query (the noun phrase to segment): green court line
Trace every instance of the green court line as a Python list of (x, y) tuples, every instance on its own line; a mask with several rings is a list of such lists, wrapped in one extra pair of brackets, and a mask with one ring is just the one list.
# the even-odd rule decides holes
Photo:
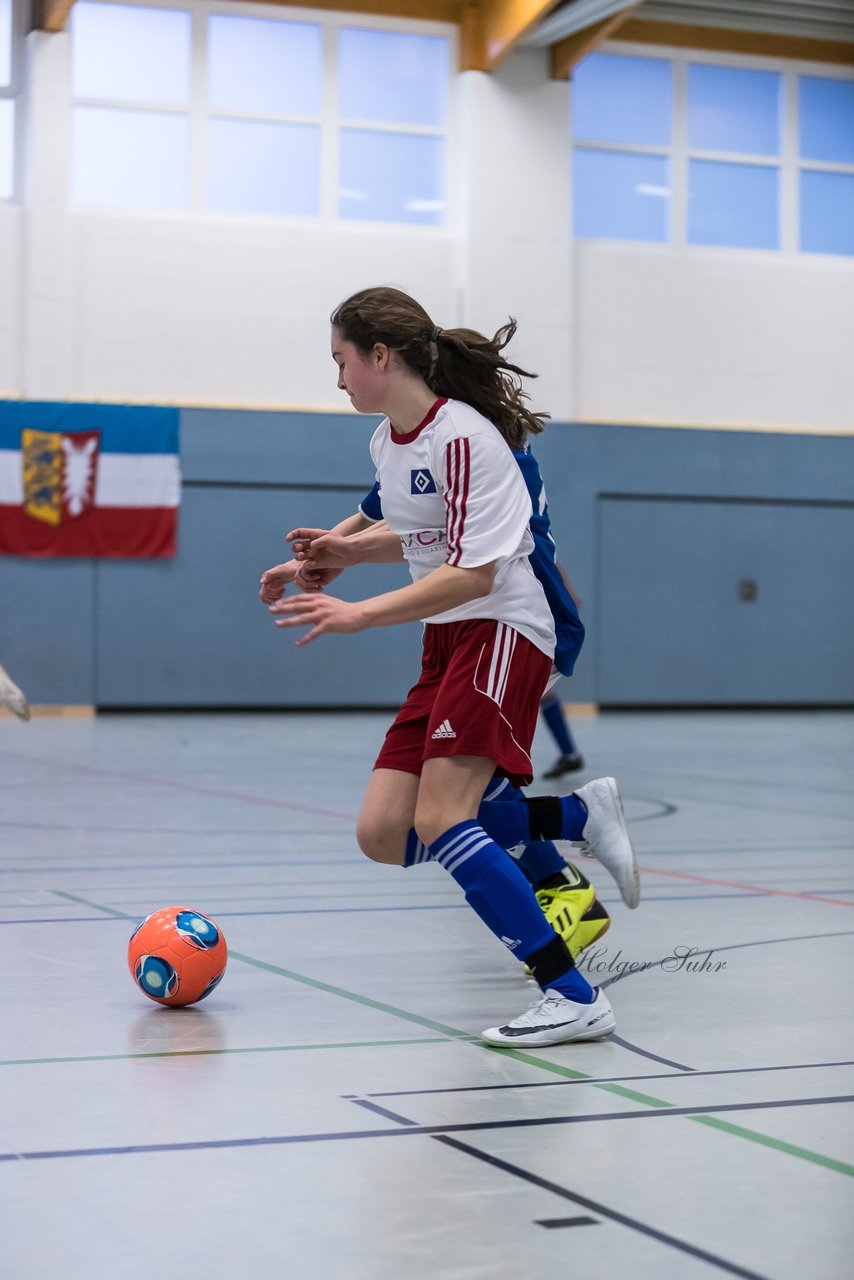
[[(484, 1044), (479, 1037), (399, 1008), (298, 973), (242, 953), (230, 951), (229, 956), (255, 967), (313, 988), (414, 1023), (460, 1042), (467, 1042), (566, 1078), (581, 1080), (592, 1079), (589, 1075), (514, 1049)], [(765, 1146), (836, 1172), (854, 1176), (854, 1167), (846, 1163), (711, 1116), (696, 1115), (685, 1118)], [(595, 1084), (591, 1086), (657, 1108), (668, 1108), (677, 1105), (612, 1084)], [(127, 914), (60, 890), (51, 890), (69, 900), (118, 918), (134, 919)]]
[(630, 1100), (638, 1102), (655, 1108), (668, 1108), (676, 1105), (621, 1086), (617, 1084), (602, 1084), (595, 1086), (605, 1091), (610, 1092)]
[(215, 1048), (188, 1050), (145, 1051), (123, 1054), (110, 1054), (0, 1060), (0, 1067), (8, 1066), (75, 1063), (105, 1061), (122, 1061), (155, 1058), (167, 1058), (200, 1056), (291, 1052), (309, 1050), (345, 1049), (363, 1047), (382, 1047), (402, 1045), (436, 1043), (447, 1044), (448, 1040), (444, 1036), (415, 1038), (332, 1043), (257, 1046), (237, 1048)]
[(346, 990), (341, 988), (241, 953), (229, 951), (229, 956), (255, 967), (268, 971), (314, 989), (323, 991), (408, 1021), (455, 1039), (478, 1039), (471, 1034), (399, 1008)]
[(841, 1161), (778, 1139), (773, 1138), (713, 1116), (698, 1116), (686, 1117), (693, 1121), (768, 1147), (775, 1150), (798, 1157), (825, 1168), (854, 1177), (854, 1166)]
[(552, 1062), (536, 1057), (525, 1052), (483, 1042), (479, 1036), (473, 1036), (472, 1040), (480, 1048), (490, 1052), (494, 1052), (517, 1061), (537, 1067), (546, 1069), (551, 1073), (569, 1079), (582, 1081), (591, 1080), (589, 1074)]
[(62, 890), (52, 889), (49, 891), (67, 900), (90, 908), (101, 912), (115, 918), (121, 918), (131, 920), (139, 918), (124, 912), (92, 902), (89, 900)]

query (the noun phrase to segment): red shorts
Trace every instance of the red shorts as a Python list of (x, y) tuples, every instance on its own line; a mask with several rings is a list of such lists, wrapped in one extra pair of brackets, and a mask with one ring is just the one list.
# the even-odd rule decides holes
[(509, 625), (491, 620), (472, 619), (455, 623), (426, 625), (423, 644), (422, 672), (387, 734), (374, 768), (387, 768), (420, 775), (424, 759), (459, 755), (491, 758), (498, 771), (520, 787), (532, 782), (531, 749), (540, 701), (553, 665), (550, 658)]

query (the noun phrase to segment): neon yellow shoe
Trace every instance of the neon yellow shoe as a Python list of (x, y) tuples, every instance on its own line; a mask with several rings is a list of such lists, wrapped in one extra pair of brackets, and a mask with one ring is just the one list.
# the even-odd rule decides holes
[(536, 896), (548, 922), (563, 939), (574, 959), (606, 932), (610, 925), (610, 916), (596, 897), (594, 887), (573, 864), (568, 864), (566, 871), (566, 884), (537, 891)]

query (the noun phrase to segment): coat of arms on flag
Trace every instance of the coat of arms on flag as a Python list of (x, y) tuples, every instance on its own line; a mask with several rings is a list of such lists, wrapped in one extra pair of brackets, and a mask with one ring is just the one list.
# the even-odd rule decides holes
[(24, 487), (24, 510), (31, 516), (54, 526), (81, 515), (94, 505), (100, 435), (97, 431), (68, 433), (46, 432), (24, 428), (21, 434)]
[(0, 402), (0, 554), (31, 556), (159, 557), (175, 555), (180, 482), (177, 410), (121, 406), (12, 402)]

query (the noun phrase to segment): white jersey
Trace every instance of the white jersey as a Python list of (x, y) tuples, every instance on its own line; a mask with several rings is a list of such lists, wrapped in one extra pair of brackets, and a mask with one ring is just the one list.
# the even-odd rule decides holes
[(534, 545), (528, 526), (531, 513), (531, 499), (512, 452), (496, 427), (470, 406), (460, 401), (439, 399), (420, 426), (405, 434), (396, 433), (386, 417), (373, 435), (370, 447), (379, 483), (383, 517), (398, 536), (414, 582), (445, 563), (468, 569), (496, 561), (496, 572), (492, 591), (487, 595), (423, 620), (432, 623), (449, 623), (469, 619), (496, 619), (514, 628), (550, 657), (555, 649), (554, 621), (541, 586), (527, 559)]

